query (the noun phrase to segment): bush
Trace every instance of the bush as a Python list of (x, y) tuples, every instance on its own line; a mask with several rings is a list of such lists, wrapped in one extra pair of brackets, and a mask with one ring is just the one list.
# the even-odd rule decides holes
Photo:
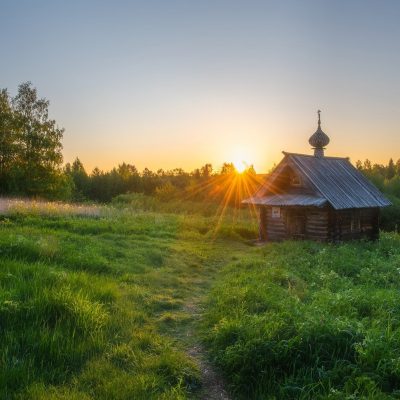
[(168, 182), (160, 186), (158, 186), (155, 190), (155, 196), (158, 200), (163, 201), (168, 201), (176, 198), (178, 191), (176, 187), (169, 182)]
[(400, 227), (400, 199), (392, 195), (388, 195), (388, 197), (392, 203), (392, 205), (381, 210), (381, 228), (386, 231), (399, 231)]

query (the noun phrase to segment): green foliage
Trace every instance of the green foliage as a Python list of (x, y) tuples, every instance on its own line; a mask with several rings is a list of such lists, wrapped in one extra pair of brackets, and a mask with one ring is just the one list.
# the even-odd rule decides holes
[(158, 200), (163, 201), (168, 201), (173, 199), (177, 196), (178, 192), (177, 188), (172, 184), (169, 182), (167, 182), (161, 186), (157, 187), (155, 190), (155, 196)]
[(111, 204), (116, 207), (121, 208), (129, 208), (130, 210), (145, 211), (159, 211), (176, 214), (196, 214), (206, 216), (216, 216), (218, 209), (218, 205), (211, 201), (200, 202), (176, 199), (165, 199), (166, 195), (162, 189), (161, 193), (165, 196), (149, 196), (139, 193), (120, 195), (114, 198)]
[(160, 169), (156, 173), (146, 168), (140, 173), (134, 165), (123, 163), (107, 172), (96, 168), (88, 175), (81, 161), (77, 158), (72, 164), (66, 164), (64, 172), (72, 182), (73, 190), (72, 198), (76, 201), (92, 200), (106, 203), (118, 196), (133, 193), (139, 193), (154, 197), (165, 202), (174, 201), (178, 199), (193, 201), (211, 201), (218, 204), (223, 202), (232, 205), (238, 206), (244, 197), (249, 197), (259, 187), (260, 181), (252, 165), (239, 175), (232, 163), (224, 163), (218, 172), (213, 171), (212, 164), (206, 164), (202, 167), (189, 173), (180, 168), (166, 171)]
[(203, 334), (214, 360), (221, 368), (238, 398), (250, 399), (273, 398), (285, 399), (352, 398), (397, 398), (400, 391), (400, 372), (397, 351), (400, 345), (399, 288), (400, 235), (386, 233), (378, 243), (359, 242), (337, 246), (312, 243), (288, 242), (280, 244), (270, 244), (225, 267), (221, 272), (207, 303)]
[(6, 90), (2, 90), (0, 96), (0, 185), (2, 193), (21, 194), (51, 198), (59, 198), (70, 195), (69, 181), (61, 172), (62, 156), (61, 152), (62, 148), (61, 141), (64, 130), (57, 127), (56, 122), (48, 118), (48, 108), (49, 104), (47, 100), (38, 98), (37, 90), (28, 82), (20, 85), (16, 96), (11, 99)]
[(12, 176), (15, 168), (16, 155), (17, 155), (16, 143), (17, 139), (15, 129), (13, 129), (14, 125), (14, 116), (12, 110), (10, 98), (8, 92), (4, 89), (0, 91), (0, 188), (7, 189), (11, 188), (11, 182), (9, 182), (10, 177)]
[(397, 230), (400, 225), (400, 158), (395, 164), (391, 158), (387, 165), (373, 164), (367, 159), (363, 164), (360, 160), (356, 162), (357, 168), (365, 174), (368, 179), (372, 181), (392, 202), (393, 206), (382, 209), (382, 212), (381, 228), (387, 231)]
[(392, 203), (392, 205), (386, 208), (381, 211), (381, 227), (388, 231), (394, 231), (399, 232), (400, 226), (400, 198), (392, 195), (388, 195), (388, 197)]

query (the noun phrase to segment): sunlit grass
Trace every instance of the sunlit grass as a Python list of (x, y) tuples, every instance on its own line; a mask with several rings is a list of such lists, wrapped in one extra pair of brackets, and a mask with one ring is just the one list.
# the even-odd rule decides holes
[(247, 190), (239, 175), (222, 181), (232, 189), (219, 204), (178, 199), (164, 202), (152, 197), (135, 194), (121, 196), (95, 218), (75, 215), (66, 205), (61, 205), (62, 212), (38, 212), (36, 207), (0, 216), (0, 399), (182, 399), (197, 398), (201, 384), (199, 368), (187, 350), (194, 338), (187, 337), (185, 329), (194, 322), (191, 303), (203, 301), (211, 285), (215, 286), (207, 301), (200, 309), (205, 311), (203, 336), (212, 358), (225, 374), (235, 398), (255, 399), (273, 397), (287, 399), (395, 398), (400, 388), (400, 378), (396, 353), (399, 346), (399, 236), (385, 233), (378, 243), (359, 242), (335, 246), (308, 242), (271, 244), (261, 248), (250, 245), (257, 232), (257, 221), (249, 208), (234, 207), (238, 189)]
[(383, 233), (380, 242), (358, 242), (339, 245), (330, 245), (307, 242), (285, 242), (251, 250), (223, 268), (215, 282), (206, 307), (204, 323), (204, 338), (211, 351), (212, 358), (222, 369), (237, 399), (277, 398), (282, 399), (397, 399), (400, 387), (397, 351), (400, 344), (400, 325), (399, 321), (400, 285), (398, 264), (400, 257), (400, 235)]
[[(245, 215), (234, 223), (230, 213), (226, 213), (226, 223), (221, 225), (216, 244), (212, 231), (215, 221), (214, 210), (210, 214), (207, 207), (197, 209), (195, 214), (185, 213), (180, 202), (164, 204), (145, 196), (130, 196), (128, 202), (117, 202), (111, 207), (104, 207), (95, 219), (92, 212), (76, 218), (75, 207), (64, 204), (29, 202), (15, 203), (0, 220), (0, 399), (144, 399), (183, 399), (195, 397), (200, 387), (199, 369), (195, 361), (187, 354), (185, 341), (177, 341), (177, 337), (183, 338), (182, 330), (193, 317), (185, 307), (186, 302), (204, 293), (223, 258), (228, 255), (218, 250), (220, 246), (241, 246), (254, 232)], [(187, 212), (194, 210), (192, 203), (187, 202)], [(165, 207), (164, 211), (156, 211), (157, 207)]]
[(16, 199), (0, 198), (0, 215), (17, 214), (34, 215), (61, 216), (66, 216), (70, 215), (92, 217), (96, 217), (100, 215), (102, 210), (102, 206), (92, 205), (74, 204), (59, 202), (54, 202), (38, 200)]

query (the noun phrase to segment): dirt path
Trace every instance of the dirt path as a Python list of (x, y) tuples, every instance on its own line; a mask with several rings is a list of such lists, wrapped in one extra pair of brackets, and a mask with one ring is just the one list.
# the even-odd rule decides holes
[(225, 389), (225, 384), (222, 378), (215, 369), (210, 362), (206, 359), (206, 355), (204, 349), (199, 345), (190, 348), (188, 351), (189, 356), (196, 360), (199, 367), (200, 368), (202, 385), (200, 397), (201, 400), (230, 400), (231, 398)]
[(225, 265), (233, 260), (237, 260), (247, 248), (248, 244), (234, 243), (230, 246), (230, 251), (226, 252), (226, 242), (208, 241), (203, 243), (199, 242), (185, 246), (178, 242), (176, 251), (187, 251), (181, 255), (186, 258), (187, 262), (193, 263), (195, 267), (188, 275), (186, 268), (180, 279), (184, 284), (184, 292), (181, 305), (175, 312), (181, 316), (178, 323), (170, 325), (168, 335), (174, 339), (178, 348), (187, 354), (199, 368), (200, 374), (201, 388), (192, 394), (192, 400), (232, 400), (233, 396), (229, 393), (227, 383), (221, 373), (211, 361), (207, 348), (203, 345), (200, 335), (200, 324), (205, 311), (203, 307), (214, 281), (218, 278), (218, 273)]
[(201, 312), (199, 304), (192, 302), (185, 305), (184, 309), (192, 318), (192, 322), (187, 326), (186, 335), (188, 343), (188, 347), (187, 354), (195, 360), (200, 369), (202, 386), (199, 398), (202, 400), (232, 400), (225, 388), (226, 386), (222, 377), (210, 362), (207, 357), (207, 353), (202, 345), (198, 341), (194, 333), (194, 326), (200, 319)]

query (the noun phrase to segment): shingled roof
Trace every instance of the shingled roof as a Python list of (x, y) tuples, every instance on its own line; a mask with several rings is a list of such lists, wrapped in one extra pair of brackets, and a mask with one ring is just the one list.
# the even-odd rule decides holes
[(290, 165), (315, 192), (313, 199), (308, 199), (310, 203), (320, 201), (320, 207), (323, 203), (320, 198), (326, 199), (335, 210), (343, 209), (360, 208), (383, 207), (391, 205), (390, 201), (384, 197), (380, 191), (359, 171), (353, 166), (347, 158), (331, 157), (322, 157), (284, 152), (285, 157), (272, 174), (267, 178), (265, 183), (255, 195), (254, 197), (243, 201), (246, 203), (272, 205), (279, 203), (282, 205), (307, 205), (307, 199), (298, 197), (298, 203), (292, 194), (281, 194), (278, 198), (275, 193), (267, 195), (268, 190), (273, 186), (274, 181), (279, 175), (284, 165)]

